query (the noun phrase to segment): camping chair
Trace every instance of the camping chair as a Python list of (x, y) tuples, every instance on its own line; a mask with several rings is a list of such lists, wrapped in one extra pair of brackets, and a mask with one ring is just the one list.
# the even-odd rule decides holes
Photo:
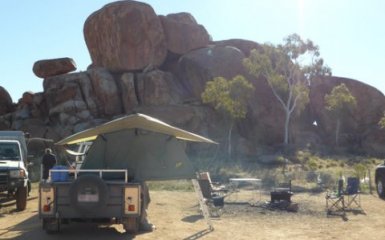
[(208, 172), (198, 173), (198, 182), (204, 199), (210, 211), (210, 215), (213, 217), (218, 217), (220, 216), (220, 212), (224, 205), (224, 198), (226, 195), (225, 190), (220, 187), (213, 188), (213, 184), (212, 184), (210, 176)]
[(325, 198), (326, 200), (326, 207), (327, 215), (337, 214), (338, 213), (343, 213), (341, 214), (345, 215), (345, 203), (343, 191), (343, 181), (341, 178), (338, 182), (338, 187), (337, 192), (333, 191), (334, 192), (327, 191), (326, 194)]
[(227, 186), (226, 186), (222, 184), (217, 182), (213, 182), (211, 179), (210, 174), (209, 172), (202, 172), (200, 173), (199, 174), (199, 180), (207, 180), (210, 186), (212, 192), (221, 192), (226, 193), (228, 191)]
[(355, 177), (349, 177), (347, 180), (347, 184), (346, 189), (343, 194), (345, 195), (343, 196), (347, 196), (347, 200), (345, 206), (346, 209), (353, 210), (362, 210), (360, 199), (360, 183), (359, 178)]

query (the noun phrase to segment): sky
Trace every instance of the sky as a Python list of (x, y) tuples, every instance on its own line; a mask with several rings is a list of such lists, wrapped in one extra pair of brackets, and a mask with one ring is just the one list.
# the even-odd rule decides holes
[[(321, 55), (332, 70), (334, 76), (352, 78), (363, 82), (375, 87), (385, 94), (385, 1), (380, 0), (222, 0), (146, 0), (142, 1), (150, 4), (158, 15), (166, 15), (170, 13), (189, 12), (194, 16), (198, 23), (203, 25), (215, 41), (236, 38), (251, 40), (260, 43), (267, 43), (278, 44), (283, 42), (283, 38), (293, 33), (297, 33), (304, 39), (310, 39), (319, 46)], [(43, 80), (35, 76), (32, 71), (33, 64), (39, 60), (66, 57), (73, 58), (77, 65), (77, 72), (86, 70), (91, 61), (83, 36), (83, 25), (89, 15), (111, 1), (103, 0), (19, 0), (17, 1), (0, 1), (0, 86), (4, 87), (10, 94), (13, 101), (17, 102), (25, 91), (42, 92)]]

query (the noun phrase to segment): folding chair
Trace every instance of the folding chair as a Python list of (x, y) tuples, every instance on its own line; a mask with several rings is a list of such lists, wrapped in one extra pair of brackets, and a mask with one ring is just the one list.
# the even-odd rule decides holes
[(347, 196), (347, 200), (345, 206), (346, 209), (351, 210), (363, 210), (361, 206), (360, 195), (360, 183), (359, 178), (355, 177), (349, 177), (347, 180), (347, 184), (346, 189), (343, 194), (345, 195), (343, 196)]
[(211, 181), (210, 176), (206, 171), (203, 175), (201, 172), (198, 176), (198, 182), (204, 199), (210, 211), (210, 215), (213, 217), (218, 217), (220, 216), (220, 212), (224, 205), (224, 198), (226, 195), (224, 190), (213, 189)]
[(326, 207), (327, 215), (329, 215), (341, 213), (344, 215), (345, 215), (345, 203), (343, 191), (343, 181), (341, 178), (338, 182), (338, 188), (336, 193), (335, 191), (333, 192), (327, 191), (326, 194), (325, 198), (326, 200)]
[(221, 184), (217, 182), (213, 182), (211, 179), (210, 174), (209, 172), (200, 172), (199, 175), (198, 179), (201, 180), (207, 180), (210, 186), (212, 192), (226, 192), (228, 191), (227, 186)]

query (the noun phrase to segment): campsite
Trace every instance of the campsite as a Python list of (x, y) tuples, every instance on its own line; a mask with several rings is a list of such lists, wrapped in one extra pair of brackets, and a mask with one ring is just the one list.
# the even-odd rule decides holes
[[(194, 192), (180, 189), (180, 185), (190, 184), (184, 181), (178, 184), (168, 183), (169, 187), (174, 185), (179, 186), (179, 190), (150, 190), (152, 201), (149, 208), (149, 218), (158, 228), (153, 232), (139, 234), (135, 236), (126, 235), (120, 225), (104, 226), (97, 227), (93, 224), (76, 224), (69, 226), (63, 226), (61, 234), (48, 235), (42, 230), (37, 214), (37, 193), (35, 187), (29, 201), (27, 210), (22, 212), (15, 212), (13, 206), (1, 207), (0, 228), (0, 239), (7, 239), (93, 239), (109, 239), (113, 240), (134, 239), (258, 239), (264, 240), (273, 239), (305, 239), (379, 239), (385, 237), (385, 231), (383, 227), (384, 203), (374, 195), (364, 194), (361, 200), (366, 214), (348, 213), (346, 221), (339, 217), (326, 217), (324, 193), (313, 194), (307, 193), (297, 194), (293, 197), (293, 201), (300, 203), (300, 210), (296, 213), (281, 211), (272, 211), (243, 205), (237, 206), (238, 211), (224, 212), (220, 218), (212, 220), (215, 229), (211, 232), (207, 230), (207, 225), (199, 211), (197, 198)], [(263, 199), (267, 200), (268, 196), (264, 194)]]
[(163, 239), (182, 240), (213, 239), (301, 240), (345, 239), (368, 240), (385, 238), (385, 105), (383, 63), (385, 37), (379, 29), (383, 29), (385, 2), (380, 0), (364, 1), (245, 0), (240, 2), (228, 0), (186, 1), (164, 0), (109, 0), (69, 1), (6, 1), (0, 11), (0, 22), (4, 23), (4, 43), (0, 45), (2, 71), (0, 82), (0, 239), (117, 239)]

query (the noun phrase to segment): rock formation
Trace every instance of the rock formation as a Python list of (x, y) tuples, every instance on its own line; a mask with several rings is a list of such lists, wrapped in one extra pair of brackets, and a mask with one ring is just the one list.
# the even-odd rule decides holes
[[(90, 15), (84, 24), (84, 36), (92, 61), (88, 70), (83, 72), (69, 73), (76, 68), (74, 61), (69, 58), (36, 61), (32, 70), (38, 76), (44, 78), (42, 93), (25, 92), (18, 104), (14, 105), (7, 91), (0, 86), (0, 129), (15, 129), (29, 131), (33, 137), (43, 137), (57, 140), (71, 134), (99, 124), (119, 116), (136, 112), (148, 114), (180, 127), (212, 138), (221, 143), (226, 142), (226, 124), (222, 115), (209, 106), (202, 103), (201, 96), (207, 81), (220, 76), (230, 79), (240, 74), (248, 78), (255, 87), (255, 93), (248, 103), (248, 113), (246, 118), (238, 122), (234, 130), (234, 148), (238, 154), (250, 156), (258, 155), (257, 145), (278, 145), (282, 140), (284, 115), (280, 105), (274, 97), (264, 78), (251, 77), (242, 65), (242, 60), (249, 55), (251, 50), (261, 46), (256, 42), (240, 39), (232, 39), (220, 41), (211, 41), (209, 33), (188, 13), (178, 13), (165, 16), (157, 16), (150, 5), (133, 1), (120, 1), (107, 5)], [(385, 98), (383, 94), (369, 86), (354, 80), (334, 77), (326, 77), (311, 83), (310, 103), (304, 113), (292, 121), (291, 141), (302, 146), (311, 143), (330, 145), (334, 130), (334, 120), (326, 113), (324, 105), (324, 97), (334, 86), (345, 83), (357, 99), (358, 107), (349, 120), (345, 123), (342, 133), (344, 146), (354, 147), (368, 153), (385, 154), (383, 147), (385, 140), (385, 133), (376, 126), (385, 108)], [(318, 123), (317, 127), (311, 124), (315, 121)]]
[(160, 66), (166, 57), (167, 51), (164, 32), (159, 18), (148, 4), (132, 1), (119, 1), (107, 5), (90, 15), (86, 21), (84, 27), (84, 32), (85, 40), (91, 56), (94, 66), (106, 68), (114, 72), (119, 72), (144, 69), (147, 65)]
[(8, 92), (4, 87), (0, 86), (0, 115), (3, 115), (11, 111), (12, 107), (12, 100), (9, 93)]
[(368, 85), (358, 81), (350, 79), (338, 77), (326, 77), (312, 82), (310, 94), (310, 102), (308, 108), (310, 109), (309, 118), (309, 123), (315, 121), (317, 122), (317, 131), (322, 133), (322, 139), (324, 139), (324, 143), (333, 142), (335, 132), (336, 120), (326, 111), (324, 98), (325, 94), (329, 94), (334, 87), (343, 83), (347, 86), (350, 91), (357, 101), (357, 107), (348, 118), (342, 120), (341, 137), (342, 144), (351, 146), (353, 148), (360, 149), (364, 148), (373, 151), (378, 147), (373, 145), (377, 145), (378, 139), (374, 138), (380, 131), (378, 124), (379, 121), (385, 108), (385, 97), (380, 91)]
[(188, 13), (181, 13), (177, 14), (170, 14), (166, 16), (160, 16), (161, 21), (165, 35), (166, 40), (167, 48), (170, 52), (181, 55), (186, 53), (192, 50), (204, 47), (208, 45), (210, 37), (206, 30), (203, 26), (198, 24), (192, 15)]
[(45, 78), (62, 74), (68, 73), (73, 71), (76, 70), (76, 65), (73, 59), (69, 58), (57, 58), (59, 59), (54, 59), (42, 60), (35, 62), (33, 66), (33, 71), (37, 77), (44, 78)]

